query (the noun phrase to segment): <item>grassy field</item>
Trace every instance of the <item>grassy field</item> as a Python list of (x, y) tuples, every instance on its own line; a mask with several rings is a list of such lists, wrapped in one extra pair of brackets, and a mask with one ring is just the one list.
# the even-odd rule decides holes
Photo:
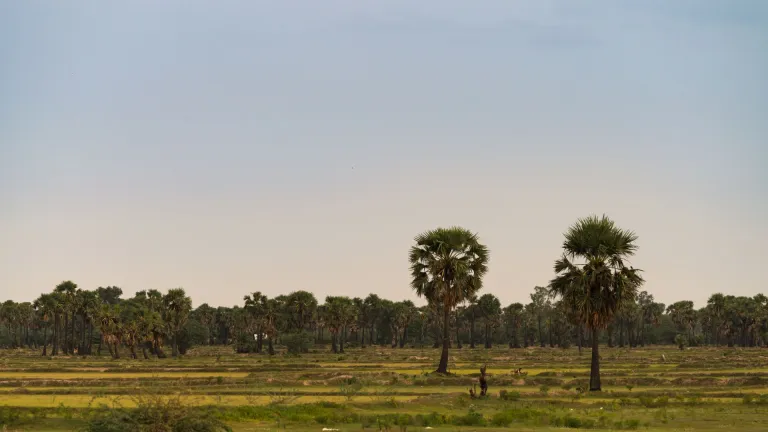
[[(588, 381), (589, 352), (545, 348), (452, 350), (451, 376), (431, 374), (440, 353), (436, 350), (369, 348), (338, 355), (319, 351), (297, 357), (231, 354), (226, 348), (197, 349), (181, 359), (113, 360), (107, 357), (45, 358), (29, 351), (0, 351), (0, 423), (10, 430), (75, 430), (83, 428), (93, 414), (106, 408), (131, 408), (148, 400), (175, 400), (188, 405), (215, 407), (216, 414), (236, 431), (261, 431), (281, 429), (319, 431), (325, 428), (344, 430), (394, 430), (434, 428), (443, 430), (508, 429), (538, 431), (572, 428), (612, 430), (685, 431), (768, 431), (768, 349), (695, 348), (682, 351), (672, 348), (602, 349), (603, 392), (595, 394), (581, 391)], [(490, 398), (473, 400), (467, 395), (484, 363), (488, 366)], [(525, 376), (514, 375), (511, 370), (522, 366)]]

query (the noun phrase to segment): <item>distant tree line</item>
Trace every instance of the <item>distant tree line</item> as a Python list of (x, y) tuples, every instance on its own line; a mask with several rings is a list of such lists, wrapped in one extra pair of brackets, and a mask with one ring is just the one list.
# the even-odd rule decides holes
[[(163, 293), (156, 290), (140, 291), (131, 298), (123, 298), (119, 287), (100, 287), (92, 291), (80, 289), (71, 281), (60, 283), (51, 293), (42, 294), (33, 303), (6, 301), (0, 305), (0, 348), (38, 347), (43, 355), (108, 354), (119, 357), (121, 348), (130, 357), (164, 356), (168, 345), (173, 355), (194, 345), (232, 345), (240, 352), (274, 353), (283, 336), (299, 332), (310, 333), (313, 344), (328, 345), (328, 351), (343, 352), (347, 346), (440, 347), (444, 318), (436, 303), (416, 307), (412, 301), (391, 301), (370, 293), (366, 298), (330, 296), (321, 304), (311, 292), (299, 291), (270, 298), (258, 292), (248, 295), (242, 305), (230, 307), (212, 307), (204, 303), (193, 310), (190, 298), (179, 288)], [(679, 344), (681, 336), (686, 346), (719, 345), (749, 347), (768, 346), (768, 298), (762, 294), (752, 297), (713, 294), (704, 308), (694, 309), (692, 301), (679, 301), (668, 306), (654, 301), (653, 295), (643, 291), (626, 304), (607, 327), (600, 340), (609, 346), (634, 347), (650, 344)], [(535, 287), (528, 303), (512, 303), (504, 307), (496, 296), (490, 293), (470, 296), (449, 314), (449, 344), (456, 348), (488, 347), (504, 344), (510, 348), (591, 346), (590, 336), (562, 300), (553, 300), (546, 287)]]

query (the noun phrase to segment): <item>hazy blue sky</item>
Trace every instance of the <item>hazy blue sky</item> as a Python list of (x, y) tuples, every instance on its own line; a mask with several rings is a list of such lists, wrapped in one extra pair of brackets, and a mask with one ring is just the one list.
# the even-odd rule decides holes
[(196, 304), (233, 305), (255, 289), (273, 295), (299, 289), (311, 290), (322, 300), (326, 294), (363, 295), (372, 292), (391, 299), (412, 298), (406, 254), (417, 232), (456, 223), (477, 232), (493, 253), (485, 290), (498, 295), (504, 303), (527, 300), (533, 286), (547, 284), (562, 244), (562, 233), (576, 218), (602, 212), (639, 234), (640, 253), (631, 262), (646, 271), (647, 290), (664, 303), (690, 298), (701, 306), (714, 291), (750, 296), (768, 289), (766, 266), (768, 235), (768, 0), (553, 1), (357, 0), (289, 1), (6, 1), (0, 2), (0, 299), (30, 300), (67, 278), (86, 288), (118, 284), (129, 295), (139, 289), (184, 287)]

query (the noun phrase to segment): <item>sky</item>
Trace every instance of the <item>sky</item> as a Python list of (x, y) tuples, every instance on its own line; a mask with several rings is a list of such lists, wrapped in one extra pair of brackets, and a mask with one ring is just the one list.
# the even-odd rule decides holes
[(700, 308), (714, 292), (751, 296), (767, 290), (768, 178), (768, 2), (761, 0), (582, 0), (487, 0), (480, 2), (449, 0), (200, 1), (186, 0), (111, 2), (0, 1), (0, 272), (0, 300), (30, 301), (68, 279), (87, 289), (111, 285), (122, 286), (126, 297), (138, 290), (183, 287), (197, 304), (234, 306), (253, 290), (273, 295), (309, 289), (322, 301), (326, 295), (364, 296), (371, 292), (392, 300), (417, 299), (409, 285), (408, 250), (418, 232), (455, 224), (475, 231), (492, 252), (483, 291), (497, 295), (504, 304), (528, 301), (534, 285), (547, 285), (562, 248), (563, 232), (580, 217), (605, 214), (638, 234), (639, 251), (630, 264), (644, 270), (645, 289), (666, 304), (690, 298)]

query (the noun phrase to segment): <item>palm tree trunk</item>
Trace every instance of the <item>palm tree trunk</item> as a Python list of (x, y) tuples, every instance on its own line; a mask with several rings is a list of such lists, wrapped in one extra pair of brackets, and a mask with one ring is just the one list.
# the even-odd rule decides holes
[(550, 317), (548, 320), (548, 336), (549, 344), (550, 348), (554, 348), (553, 336), (552, 333), (552, 319), (550, 315)]
[(176, 334), (174, 334), (172, 340), (172, 357), (177, 357), (178, 355), (178, 348), (177, 339), (178, 339)]
[(53, 334), (52, 336), (53, 340), (52, 349), (52, 355), (55, 355), (54, 356), (58, 354), (58, 338), (59, 334), (58, 329), (59, 325), (59, 317), (57, 313), (54, 318)]
[(71, 332), (69, 348), (69, 352), (70, 354), (74, 354), (75, 343), (75, 314), (73, 311), (70, 324), (71, 326)]
[(62, 349), (65, 355), (69, 354), (68, 353), (68, 331), (69, 315), (65, 313), (64, 314), (64, 336), (63, 340)]
[(607, 329), (607, 333), (608, 339), (607, 344), (608, 342), (608, 347), (611, 348), (614, 346), (612, 336), (612, 326), (608, 326)]
[(601, 391), (600, 373), (599, 364), (599, 330), (596, 328), (592, 328), (592, 355), (591, 360), (590, 383), (590, 391)]
[(578, 352), (580, 356), (582, 353), (584, 340), (583, 335), (583, 329), (582, 324), (578, 324), (577, 328), (578, 336), (577, 338), (578, 342)]
[(513, 348), (520, 348), (519, 340), (518, 335), (518, 329), (517, 322), (515, 322), (515, 324), (513, 327)]
[(47, 352), (47, 326), (44, 327), (43, 344), (43, 350), (41, 355), (44, 356), (46, 356)]
[(619, 348), (624, 348), (625, 344), (624, 338), (624, 334), (623, 329), (624, 331), (623, 319), (619, 319), (618, 324)]
[(366, 330), (364, 326), (361, 326), (361, 332), (360, 330), (361, 336), (361, 348), (365, 348), (366, 347), (365, 342), (365, 330)]
[(441, 356), (440, 360), (436, 373), (447, 373), (450, 336), (450, 331), (449, 327), (450, 319), (450, 308), (446, 306), (444, 308), (443, 337), (443, 344)]
[(470, 348), (473, 349), (475, 348), (475, 321), (474, 308), (471, 316), (470, 335)]
[(542, 321), (542, 317), (539, 315), (537, 319), (539, 336), (540, 347), (543, 348), (545, 347), (545, 344), (543, 336)]
[(400, 348), (404, 348), (407, 341), (407, 333), (408, 329), (407, 324), (403, 330), (402, 336), (400, 340), (399, 346)]
[[(457, 349), (462, 349), (462, 344), (460, 338), (460, 330), (458, 325), (457, 324), (456, 330), (456, 335)], [(457, 322), (458, 324), (458, 315), (457, 317)]]
[(89, 321), (88, 331), (87, 352), (88, 356), (92, 354), (92, 350), (93, 330), (93, 323)]
[(269, 355), (273, 355), (275, 354), (273, 342), (273, 338), (270, 334), (270, 336), (268, 339), (268, 353)]

